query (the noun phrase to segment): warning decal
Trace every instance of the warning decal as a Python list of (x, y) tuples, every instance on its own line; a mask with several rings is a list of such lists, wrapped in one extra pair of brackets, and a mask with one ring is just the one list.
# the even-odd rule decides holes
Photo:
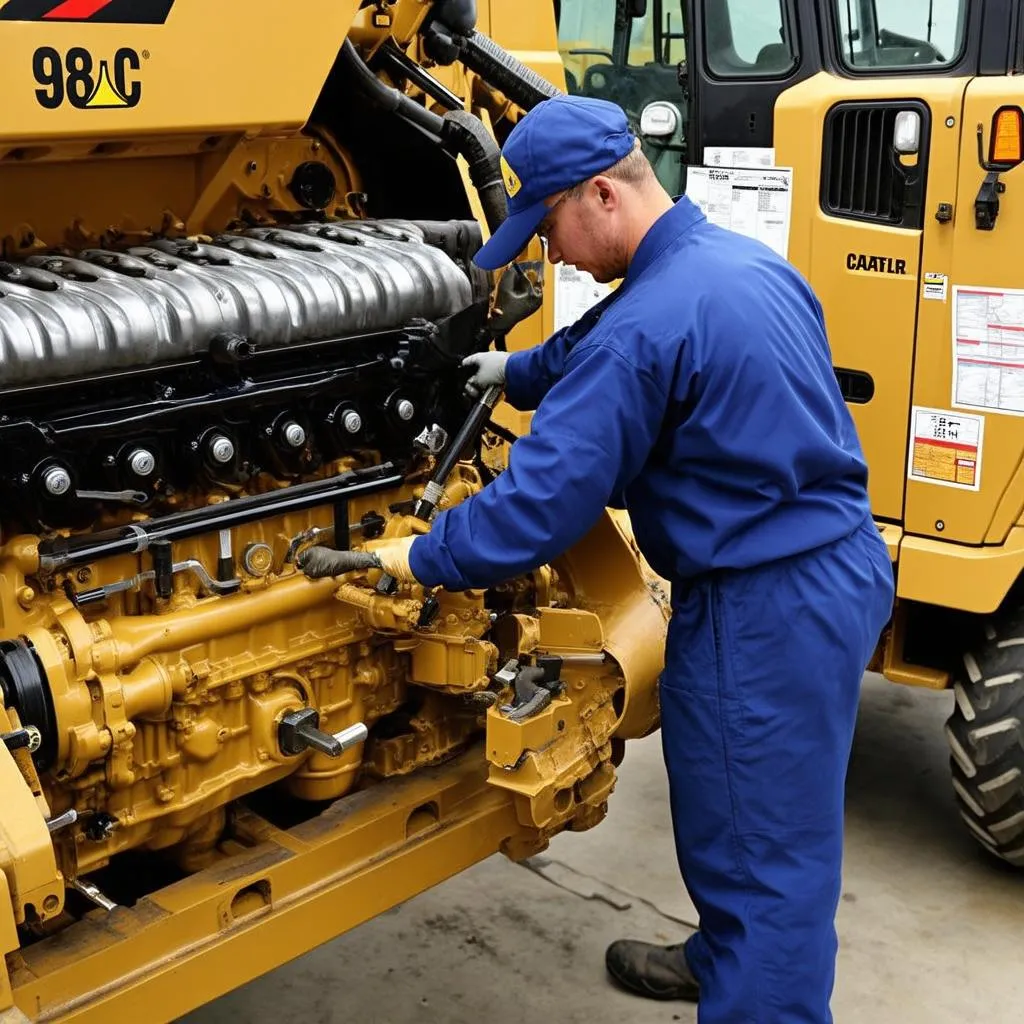
[(911, 480), (976, 491), (980, 489), (983, 443), (984, 417), (960, 414), (948, 411), (913, 407), (911, 421), (912, 431), (908, 474)]
[(161, 24), (165, 23), (175, 0), (9, 0), (5, 3), (0, 0), (0, 20), (21, 21), (85, 22), (131, 24)]

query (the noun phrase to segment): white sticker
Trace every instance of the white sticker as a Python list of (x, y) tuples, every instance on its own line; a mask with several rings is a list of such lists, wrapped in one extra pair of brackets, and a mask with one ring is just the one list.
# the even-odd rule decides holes
[(772, 168), (775, 163), (775, 149), (770, 147), (705, 147), (703, 164), (708, 167), (721, 167), (744, 168), (759, 167)]
[(699, 207), (711, 223), (761, 241), (782, 257), (787, 258), (791, 219), (793, 176), (792, 168), (752, 168), (748, 169), (688, 167), (686, 195)]
[(980, 408), (1013, 415), (1024, 415), (1024, 290), (953, 286), (953, 405), (961, 407)]
[(598, 283), (589, 273), (564, 264), (558, 264), (555, 269), (555, 304), (554, 309), (555, 331), (571, 325), (579, 319), (594, 305), (609, 294), (611, 290), (610, 286)]
[(925, 272), (923, 279), (923, 299), (928, 300), (935, 300), (946, 302), (948, 294), (948, 276), (943, 274)]
[(908, 472), (910, 479), (926, 483), (975, 491), (980, 489), (983, 447), (984, 417), (914, 406), (911, 419), (912, 431)]

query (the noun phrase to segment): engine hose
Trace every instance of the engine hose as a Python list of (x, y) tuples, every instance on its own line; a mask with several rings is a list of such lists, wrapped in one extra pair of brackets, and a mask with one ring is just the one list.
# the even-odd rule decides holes
[(465, 157), (469, 165), (470, 178), (478, 193), (489, 230), (492, 234), (507, 218), (507, 198), (500, 165), (500, 151), (497, 144), (480, 119), (465, 110), (446, 111), (442, 137), (454, 151)]
[(448, 111), (443, 118), (419, 104), (398, 90), (383, 83), (364, 62), (352, 42), (347, 38), (342, 47), (339, 60), (355, 86), (374, 103), (426, 132), (453, 152), (464, 157), (468, 162), (471, 180), (478, 192), (489, 230), (493, 233), (507, 217), (507, 202), (500, 166), (500, 150), (481, 121), (466, 110)]
[(467, 36), (458, 39), (460, 58), (465, 65), (527, 112), (541, 102), (560, 94), (560, 90), (488, 37), (474, 30)]
[(444, 121), (440, 116), (422, 106), (398, 90), (387, 85), (378, 78), (362, 59), (350, 39), (346, 39), (341, 48), (339, 63), (345, 69), (353, 83), (362, 93), (384, 110), (394, 114), (424, 130), (439, 141), (444, 129)]

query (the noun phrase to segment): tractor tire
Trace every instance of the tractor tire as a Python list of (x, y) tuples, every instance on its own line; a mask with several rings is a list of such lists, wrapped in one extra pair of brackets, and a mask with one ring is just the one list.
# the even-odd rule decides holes
[(952, 783), (961, 816), (973, 836), (989, 853), (1015, 866), (1024, 867), (1024, 607), (1015, 605), (1000, 612), (982, 625), (975, 643), (969, 644), (954, 675), (955, 706), (945, 728), (951, 752)]

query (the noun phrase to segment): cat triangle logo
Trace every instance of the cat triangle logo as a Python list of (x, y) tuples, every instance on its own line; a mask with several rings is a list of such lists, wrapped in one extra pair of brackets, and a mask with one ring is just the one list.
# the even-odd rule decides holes
[(103, 60), (100, 64), (100, 70), (97, 83), (91, 95), (85, 104), (87, 108), (95, 109), (127, 107), (130, 105), (126, 97), (118, 92), (111, 79), (109, 71), (108, 61)]
[(510, 198), (515, 197), (522, 187), (522, 182), (503, 156), (501, 156), (500, 163), (503, 180), (507, 193)]

